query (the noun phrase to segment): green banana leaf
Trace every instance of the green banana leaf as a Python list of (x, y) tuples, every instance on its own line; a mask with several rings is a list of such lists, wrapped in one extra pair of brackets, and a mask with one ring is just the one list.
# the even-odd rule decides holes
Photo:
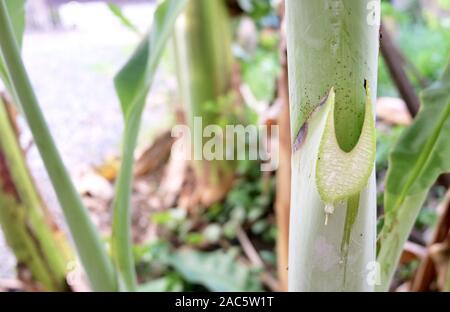
[(404, 131), (390, 156), (389, 167), (387, 175), (384, 203), (385, 207), (385, 223), (381, 233), (379, 243), (378, 260), (381, 270), (381, 279), (378, 290), (387, 290), (402, 250), (403, 245), (407, 238), (414, 224), (416, 218), (426, 198), (427, 193), (440, 174), (450, 172), (450, 63), (441, 78), (441, 79), (421, 94), (422, 107), (413, 124)]
[(125, 130), (123, 141), (122, 163), (116, 186), (116, 197), (113, 204), (114, 214), (113, 218), (112, 251), (113, 259), (127, 290), (136, 290), (136, 275), (132, 253), (130, 231), (130, 203), (132, 179), (133, 157), (140, 126), (141, 118), (145, 105), (146, 97), (149, 91), (162, 54), (173, 29), (177, 17), (183, 10), (187, 2), (186, 0), (165, 0), (156, 10), (151, 30), (143, 39), (130, 59), (115, 77), (115, 86), (121, 105), (125, 121)]

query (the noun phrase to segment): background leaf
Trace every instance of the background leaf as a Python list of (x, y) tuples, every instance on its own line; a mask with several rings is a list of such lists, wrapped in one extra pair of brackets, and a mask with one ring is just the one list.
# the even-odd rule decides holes
[(130, 225), (130, 211), (132, 176), (134, 154), (146, 97), (151, 87), (156, 70), (167, 41), (172, 32), (176, 19), (186, 5), (187, 0), (165, 0), (156, 10), (151, 30), (144, 38), (132, 56), (115, 78), (115, 85), (125, 119), (125, 131), (123, 140), (122, 161), (120, 170), (116, 185), (116, 197), (113, 204), (112, 255), (116, 266), (127, 290), (136, 290), (136, 276), (133, 258)]
[(257, 274), (248, 267), (236, 259), (236, 250), (231, 249), (227, 253), (221, 250), (210, 252), (201, 252), (190, 249), (183, 249), (175, 252), (168, 260), (169, 264), (175, 268), (184, 278), (190, 282), (203, 285), (212, 291), (236, 292), (239, 291), (258, 291), (262, 290)]
[(25, 27), (25, 6), (26, 0), (6, 0), (6, 4), (11, 18), (13, 28), (17, 42), (21, 47), (22, 43), (23, 35)]
[(143, 101), (149, 90), (161, 56), (167, 41), (172, 32), (175, 21), (178, 16), (184, 8), (187, 2), (186, 0), (166, 0), (156, 10), (151, 31), (144, 38), (129, 60), (115, 77), (115, 85), (116, 91), (119, 97), (124, 115), (128, 116), (130, 109), (137, 105), (139, 102), (142, 107), (144, 105)]
[[(26, 0), (6, 0), (5, 2), (9, 15), (11, 19), (12, 25), (16, 40), (20, 48), (22, 44), (23, 35), (25, 27), (25, 4)], [(10, 93), (13, 95), (13, 91), (10, 85), (10, 83), (4, 63), (3, 57), (0, 56), (0, 76), (5, 85)]]
[(390, 156), (390, 165), (388, 170), (384, 202), (385, 210), (384, 225), (380, 234), (379, 245), (377, 260), (381, 267), (381, 283), (375, 288), (379, 291), (387, 291), (405, 243), (410, 233), (429, 190), (440, 174), (450, 171), (450, 63), (441, 79), (423, 93), (421, 98), (422, 102), (421, 109), (413, 124), (404, 131)]
[(110, 2), (106, 4), (110, 10), (119, 20), (122, 24), (130, 30), (134, 32), (139, 35), (140, 35), (140, 33), (138, 29), (123, 13), (121, 9), (117, 4)]
[(387, 177), (387, 189), (385, 197), (385, 205), (386, 213), (392, 213), (402, 203), (406, 196), (411, 195), (430, 188), (440, 174), (450, 171), (450, 69), (450, 65), (440, 80), (422, 94), (422, 108), (414, 123), (401, 136), (390, 157), (390, 164)]

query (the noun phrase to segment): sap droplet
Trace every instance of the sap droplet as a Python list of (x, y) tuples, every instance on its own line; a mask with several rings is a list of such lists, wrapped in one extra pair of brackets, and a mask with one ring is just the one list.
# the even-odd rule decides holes
[(328, 219), (331, 214), (333, 214), (335, 209), (334, 204), (327, 203), (325, 206), (324, 210), (325, 212), (325, 225), (329, 224), (328, 223)]

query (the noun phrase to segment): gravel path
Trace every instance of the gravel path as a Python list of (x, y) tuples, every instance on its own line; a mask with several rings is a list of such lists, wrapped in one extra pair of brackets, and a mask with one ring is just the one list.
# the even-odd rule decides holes
[[(37, 95), (46, 118), (66, 165), (73, 175), (83, 166), (101, 163), (109, 154), (116, 154), (120, 145), (123, 123), (119, 105), (113, 86), (113, 76), (130, 54), (139, 39), (137, 35), (127, 30), (109, 11), (103, 3), (81, 4), (72, 3), (61, 8), (61, 15), (64, 26), (62, 30), (55, 30), (48, 32), (27, 31), (24, 40), (23, 57)], [(163, 73), (159, 73), (155, 82), (151, 98), (152, 102), (149, 106), (144, 117), (144, 125), (157, 125), (167, 118), (168, 105), (164, 105), (165, 97), (159, 95), (167, 91), (167, 85), (174, 84), (174, 79)], [(62, 223), (62, 216), (36, 148), (33, 146), (28, 153), (28, 160), (43, 195), (58, 220)], [(125, 7), (124, 12), (143, 32), (150, 24), (154, 6), (147, 4), (138, 4)], [(0, 278), (14, 277), (14, 259), (8, 250), (0, 232)], [(21, 138), (25, 146), (31, 139), (30, 134), (25, 130)]]

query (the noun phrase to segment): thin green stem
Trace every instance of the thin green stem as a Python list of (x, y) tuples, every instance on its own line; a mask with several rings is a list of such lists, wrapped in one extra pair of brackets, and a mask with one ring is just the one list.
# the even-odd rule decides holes
[[(137, 287), (136, 275), (132, 250), (132, 243), (130, 227), (131, 219), (131, 191), (133, 177), (132, 172), (134, 156), (134, 151), (136, 146), (141, 120), (142, 111), (145, 105), (137, 105), (130, 113), (130, 117), (134, 122), (126, 122), (122, 154), (122, 159), (121, 166), (116, 186), (116, 197), (113, 204), (113, 231), (112, 252), (116, 267), (124, 284), (125, 290), (131, 291), (135, 291)], [(145, 93), (141, 93), (141, 101), (145, 101)]]
[(132, 249), (130, 213), (131, 205), (133, 157), (141, 122), (142, 113), (145, 107), (145, 99), (151, 87), (156, 70), (167, 41), (172, 32), (175, 21), (186, 5), (186, 0), (166, 0), (160, 4), (155, 12), (151, 30), (144, 38), (128, 62), (115, 77), (115, 84), (125, 117), (125, 131), (123, 139), (122, 162), (116, 185), (116, 195), (113, 206), (112, 249), (113, 261), (119, 274), (121, 290), (135, 291), (137, 282)]
[(86, 209), (81, 200), (67, 172), (53, 140), (40, 108), (24, 66), (13, 32), (9, 15), (6, 6), (5, 0), (0, 0), (0, 47), (11, 84), (16, 93), (48, 173), (63, 211), (82, 263), (91, 282), (93, 289), (97, 291), (113, 291), (117, 289), (115, 273), (110, 259), (95, 228), (90, 219)]

